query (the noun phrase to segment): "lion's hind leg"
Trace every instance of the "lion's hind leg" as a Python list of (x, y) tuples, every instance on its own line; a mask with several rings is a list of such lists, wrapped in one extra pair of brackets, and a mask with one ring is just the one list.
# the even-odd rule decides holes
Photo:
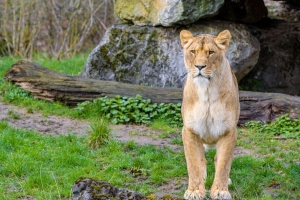
[(185, 193), (184, 196), (185, 199), (201, 200), (205, 199), (205, 193), (206, 195), (205, 187), (204, 182), (205, 184), (206, 174), (206, 161), (204, 151), (203, 142), (201, 141), (199, 136), (195, 134), (190, 130), (186, 128), (183, 128), (182, 134), (184, 146), (185, 155), (186, 159), (189, 178), (189, 183), (188, 188)]

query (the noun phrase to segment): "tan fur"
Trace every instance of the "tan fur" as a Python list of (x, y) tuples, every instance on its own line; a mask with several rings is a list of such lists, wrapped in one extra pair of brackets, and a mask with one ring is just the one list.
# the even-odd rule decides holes
[(179, 34), (184, 51), (184, 59), (188, 74), (183, 93), (182, 114), (184, 125), (182, 131), (182, 136), (188, 171), (189, 179), (189, 185), (184, 197), (187, 199), (204, 199), (205, 195), (205, 188), (204, 184), (206, 177), (206, 161), (204, 152), (205, 148), (216, 147), (217, 151), (215, 158), (215, 168), (216, 168), (214, 180), (210, 193), (211, 199), (231, 199), (231, 195), (228, 191), (229, 175), (237, 138), (237, 124), (240, 110), (238, 90), (237, 82), (234, 74), (225, 55), (226, 50), (229, 44), (231, 36), (230, 32), (226, 30), (220, 33), (217, 37), (210, 35), (199, 35), (195, 37), (188, 31), (184, 30)]

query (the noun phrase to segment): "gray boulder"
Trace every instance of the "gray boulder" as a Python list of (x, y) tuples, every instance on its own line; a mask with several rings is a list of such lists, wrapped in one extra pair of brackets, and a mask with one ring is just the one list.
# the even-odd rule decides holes
[(179, 88), (183, 86), (184, 81), (186, 74), (186, 70), (184, 65), (182, 48), (180, 43), (179, 34), (182, 29), (186, 29), (190, 31), (195, 35), (200, 34), (209, 34), (216, 35), (227, 28), (233, 36), (226, 54), (233, 69), (238, 79), (241, 80), (255, 65), (259, 56), (260, 46), (258, 40), (250, 34), (246, 26), (223, 21), (208, 21), (192, 25), (184, 28), (180, 27), (169, 28), (157, 27), (143, 27), (132, 25), (115, 25), (108, 29), (105, 35), (98, 46), (93, 50), (89, 56), (81, 74), (85, 78), (91, 78), (101, 80), (112, 80), (125, 83), (138, 84), (162, 87), (175, 87)]
[(114, 10), (115, 16), (124, 21), (125, 22), (131, 22), (136, 25), (165, 26), (171, 26), (175, 24), (189, 24), (195, 22), (201, 18), (205, 18), (217, 15), (219, 10), (222, 6), (224, 4), (224, 0), (167, 0), (163, 1), (159, 0), (115, 0), (115, 5)]

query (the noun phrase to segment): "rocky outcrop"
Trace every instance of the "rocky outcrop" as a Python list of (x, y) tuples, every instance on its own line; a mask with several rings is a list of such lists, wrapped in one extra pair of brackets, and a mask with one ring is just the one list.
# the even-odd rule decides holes
[(212, 17), (217, 14), (219, 10), (224, 3), (224, 0), (216, 0), (212, 1), (208, 0), (162, 0), (116, 0), (114, 12), (116, 17), (126, 22), (131, 22), (137, 25), (164, 26), (168, 27), (177, 24), (189, 24), (194, 22), (202, 18)]
[(255, 65), (258, 59), (260, 49), (258, 40), (250, 34), (246, 26), (224, 21), (202, 21), (201, 23), (190, 25), (192, 26), (167, 28), (159, 27), (145, 27), (130, 25), (115, 25), (110, 28), (98, 46), (90, 54), (82, 72), (82, 77), (103, 80), (114, 80), (120, 82), (147, 85), (152, 85), (162, 87), (182, 87), (186, 73), (183, 58), (183, 54), (179, 39), (179, 34), (182, 29), (189, 29), (194, 35), (201, 34), (210, 34), (215, 35), (227, 28), (233, 36), (226, 54), (232, 67), (237, 75), (238, 80), (242, 79)]
[(262, 86), (257, 89), (260, 91), (284, 93), (294, 95), (300, 95), (300, 23), (290, 23), (279, 21), (270, 20), (261, 25), (262, 28), (253, 28), (257, 34), (261, 44), (261, 53), (257, 64), (255, 68), (247, 77), (247, 79), (256, 79), (262, 83)]
[(224, 19), (231, 21), (246, 23), (255, 23), (259, 21), (268, 15), (268, 11), (265, 5), (263, 0), (240, 0), (236, 1), (232, 0), (225, 0), (225, 5), (221, 8), (220, 13), (218, 16), (219, 18)]
[[(154, 1), (146, 0), (115, 0), (115, 15), (128, 25), (115, 25), (109, 28), (101, 42), (91, 53), (82, 71), (82, 77), (103, 80), (109, 80), (140, 85), (164, 87), (182, 87), (186, 74), (186, 70), (184, 66), (182, 48), (179, 41), (179, 32), (186, 28), (195, 35), (204, 33), (216, 35), (224, 29), (229, 29), (232, 35), (232, 40), (226, 54), (231, 66), (242, 86), (241, 88), (269, 92), (278, 92), (299, 95), (299, 54), (299, 24), (293, 24), (288, 22), (300, 22), (300, 5), (299, 0), (219, 0), (212, 1), (202, 0), (173, 0)], [(284, 20), (287, 24), (278, 24), (277, 19)], [(263, 42), (262, 52), (259, 42)], [(248, 24), (247, 26), (238, 23)]]

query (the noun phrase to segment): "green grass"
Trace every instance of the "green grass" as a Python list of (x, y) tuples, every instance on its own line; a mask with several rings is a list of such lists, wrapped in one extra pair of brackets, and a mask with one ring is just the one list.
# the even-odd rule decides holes
[(181, 133), (181, 130), (180, 132), (179, 127), (174, 127), (170, 125), (167, 121), (161, 118), (159, 118), (157, 119), (152, 121), (149, 125), (150, 128), (154, 130), (159, 131), (160, 133), (158, 136), (158, 138), (162, 138), (161, 139), (170, 137), (175, 136), (179, 137)]
[(284, 162), (288, 164), (293, 163), (300, 163), (300, 159), (299, 152), (294, 151), (300, 148), (300, 119), (293, 121), (285, 115), (278, 118), (274, 123), (263, 125), (257, 122), (250, 122), (246, 124), (246, 129), (241, 130), (240, 133), (241, 137), (238, 141), (238, 145), (254, 150), (263, 157), (271, 158), (273, 157)]
[(17, 61), (18, 60), (13, 59), (15, 58), (9, 57), (0, 57), (0, 67), (1, 65), (0, 72), (0, 78), (2, 78), (10, 67), (11, 67), (13, 63)]
[(28, 112), (32, 113), (33, 112), (41, 112), (44, 116), (53, 115), (57, 115), (62, 116), (62, 115), (74, 118), (82, 118), (79, 111), (68, 107), (63, 105), (58, 102), (52, 103), (40, 100), (34, 99), (28, 92), (21, 89), (15, 85), (12, 84), (7, 82), (2, 79), (0, 79), (0, 100), (6, 103), (15, 105), (26, 108)]
[[(4, 122), (0, 122), (0, 147), (1, 151), (0, 162), (0, 173), (2, 177), (0, 184), (0, 196), (6, 199), (15, 199), (22, 196), (32, 196), (38, 199), (59, 199), (71, 196), (70, 190), (76, 179), (80, 177), (91, 177), (108, 181), (112, 184), (121, 187), (127, 187), (147, 194), (155, 191), (156, 187), (162, 184), (167, 183), (170, 178), (186, 176), (186, 172), (184, 162), (184, 157), (182, 153), (177, 153), (165, 148), (161, 149), (151, 146), (138, 146), (133, 142), (121, 143), (114, 140), (110, 140), (98, 149), (89, 148), (85, 138), (77, 137), (73, 135), (52, 137), (39, 134), (31, 131), (27, 131), (11, 128)], [(140, 175), (145, 177), (140, 181), (132, 172), (138, 170), (144, 172)]]
[[(70, 197), (73, 183), (80, 177), (90, 177), (107, 181), (116, 186), (136, 190), (145, 194), (154, 193), (160, 185), (166, 184), (172, 179), (181, 180), (186, 179), (187, 175), (185, 160), (183, 152), (176, 152), (166, 148), (159, 148), (152, 146), (140, 146), (132, 141), (125, 143), (110, 140), (97, 149), (90, 148), (87, 144), (86, 138), (71, 135), (65, 136), (46, 136), (34, 132), (11, 128), (6, 122), (0, 122), (0, 148), (2, 153), (0, 157), (0, 173), (2, 177), (0, 184), (0, 196), (4, 199), (15, 199), (22, 196), (31, 196), (37, 199), (60, 199)], [(234, 199), (278, 199), (300, 199), (299, 187), (300, 183), (298, 178), (300, 174), (300, 164), (295, 162), (287, 163), (273, 155), (262, 157), (244, 156), (235, 158), (232, 165), (231, 177), (233, 183), (229, 188)], [(206, 183), (206, 188), (210, 188), (212, 184), (214, 175), (214, 168), (213, 159), (215, 151), (211, 150), (206, 155), (208, 163), (208, 177)], [(185, 184), (178, 195), (182, 195), (187, 186)], [(295, 154), (299, 149), (293, 149)]]
[[(261, 190), (258, 194), (268, 196), (268, 192), (273, 194), (273, 198), (265, 198), (268, 199), (272, 199), (276, 196), (276, 199), (300, 199), (300, 159), (299, 155), (300, 143), (300, 120), (291, 121), (285, 114), (272, 123), (263, 125), (257, 122), (251, 122), (247, 123), (245, 128), (239, 130), (239, 134), (238, 145), (252, 150), (255, 154), (259, 155), (259, 159), (251, 157), (251, 159), (260, 160), (262, 161), (260, 166), (253, 166), (246, 171), (251, 172), (249, 177), (252, 181), (251, 185), (247, 185), (249, 192), (253, 189), (254, 186)], [(234, 174), (234, 168), (231, 174)], [(240, 186), (245, 185), (241, 183)]]
[[(47, 57), (42, 54), (35, 54), (31, 60), (31, 61), (36, 62), (42, 65), (43, 66), (61, 73), (63, 73), (71, 75), (77, 75), (81, 72), (84, 65), (88, 56), (88, 54), (79, 54), (70, 59), (56, 60), (57, 59)], [(4, 75), (11, 66), (15, 63), (22, 58), (18, 57), (11, 56), (7, 57), (0, 57), (0, 64), (1, 68), (0, 73), (0, 77), (3, 77)]]
[(155, 120), (150, 123), (150, 127), (154, 130), (156, 130), (166, 133), (171, 134), (177, 132), (178, 132), (178, 128), (175, 127), (175, 128), (169, 125), (164, 119), (159, 118)]
[[(103, 129), (94, 123), (94, 131), (86, 138), (72, 135), (51, 137), (33, 132), (10, 128), (6, 122), (0, 121), (0, 173), (1, 177), (0, 188), (0, 198), (5, 199), (14, 199), (24, 196), (31, 196), (37, 199), (63, 199), (71, 196), (71, 188), (76, 179), (82, 176), (105, 180), (118, 187), (126, 187), (147, 194), (156, 192), (158, 187), (167, 183), (172, 179), (176, 179), (179, 183), (187, 178), (184, 153), (172, 151), (166, 148), (161, 149), (151, 146), (140, 146), (133, 142), (121, 143), (106, 136), (98, 149), (91, 148), (88, 144), (88, 139), (96, 141), (102, 139), (96, 130)], [(274, 123), (265, 125), (255, 122), (248, 123), (245, 128), (239, 128), (238, 145), (251, 150), (254, 155), (244, 156), (235, 158), (232, 165), (231, 176), (233, 184), (229, 188), (234, 199), (300, 199), (300, 159), (299, 155), (300, 143), (300, 120), (292, 121), (287, 116), (283, 116)], [(26, 92), (0, 78), (0, 100), (4, 102), (26, 108), (29, 113), (40, 112), (45, 116), (54, 114), (75, 118), (88, 119), (91, 123), (100, 116), (101, 104), (93, 103), (84, 103), (75, 108), (70, 108), (58, 103), (50, 103), (34, 99)], [(167, 114), (163, 120), (149, 120), (143, 112), (133, 116), (141, 116), (145, 118), (151, 128), (163, 132), (159, 137), (164, 138), (176, 135), (172, 140), (172, 144), (182, 144), (179, 133), (180, 126), (174, 126), (175, 122), (169, 123), (173, 114), (178, 121), (180, 106), (158, 107)], [(80, 55), (73, 59), (57, 61), (36, 55), (33, 60), (53, 70), (72, 75), (77, 75), (81, 70), (87, 55)], [(215, 152), (210, 150), (207, 154), (208, 166), (208, 176), (205, 189), (209, 189), (213, 181), (214, 173), (213, 159)], [(5, 57), (0, 60), (0, 77), (19, 59), (16, 58)], [(121, 107), (128, 106), (123, 98), (107, 101), (105, 105), (110, 102)], [(145, 112), (149, 109), (146, 102), (139, 99)], [(18, 120), (18, 115), (10, 110), (9, 117)], [(187, 186), (185, 184), (181, 189), (179, 195), (182, 195)], [(111, 114), (117, 112), (108, 109)], [(177, 113), (165, 112), (169, 110)], [(132, 135), (138, 135), (135, 131)]]

